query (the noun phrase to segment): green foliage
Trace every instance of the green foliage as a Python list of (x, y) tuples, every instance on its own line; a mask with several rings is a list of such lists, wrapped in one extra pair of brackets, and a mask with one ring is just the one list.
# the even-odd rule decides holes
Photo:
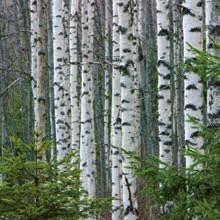
[(215, 80), (219, 79), (220, 73), (220, 60), (218, 56), (211, 55), (207, 52), (203, 51), (199, 51), (199, 50), (190, 46), (191, 50), (195, 53), (195, 58), (190, 59), (185, 62), (184, 66), (185, 72), (193, 72), (197, 74), (201, 77), (203, 83), (206, 84), (207, 81), (210, 80)]
[[(204, 149), (200, 151), (190, 148), (184, 151), (185, 156), (190, 156), (194, 162), (188, 169), (183, 169), (177, 170), (176, 167), (163, 164), (155, 157), (151, 157), (145, 160), (140, 159), (138, 156), (132, 157), (135, 174), (146, 183), (142, 192), (147, 198), (151, 198), (154, 203), (158, 207), (164, 207), (167, 201), (172, 201), (174, 205), (171, 209), (170, 212), (160, 216), (160, 219), (167, 219), (171, 220), (180, 219), (192, 219), (194, 218), (204, 220), (211, 220), (220, 219), (220, 142), (220, 128), (207, 128), (200, 125), (194, 125), (200, 127), (201, 133), (205, 141)], [(151, 207), (145, 207), (149, 209)]]
[[(220, 135), (220, 128), (208, 128), (199, 124), (195, 118), (191, 118), (189, 119), (200, 132), (200, 134), (205, 141), (204, 148), (199, 151), (187, 146), (187, 149), (182, 152), (185, 156), (190, 156), (193, 160), (193, 164), (188, 169), (182, 168), (178, 170), (175, 166), (171, 166), (164, 164), (155, 157), (151, 157), (146, 160), (142, 160), (139, 156), (134, 157), (130, 155), (133, 160), (132, 166), (134, 167), (135, 173), (145, 184), (145, 186), (142, 192), (147, 198), (151, 198), (152, 202), (149, 206), (145, 207), (149, 210), (153, 205), (163, 210), (167, 203), (171, 201), (173, 205), (167, 212), (160, 215), (160, 219), (167, 219), (171, 220), (182, 219), (190, 219), (213, 220), (220, 219)], [(208, 80), (214, 81), (219, 80), (220, 72), (220, 64), (219, 57), (213, 56), (205, 52), (199, 51), (191, 47), (197, 57), (189, 60), (184, 64), (185, 72), (194, 72), (200, 76), (205, 88)]]
[(61, 219), (63, 220), (85, 218), (89, 215), (95, 215), (104, 209), (108, 201), (100, 199), (101, 200), (89, 200), (86, 193), (81, 189), (80, 176), (80, 171), (78, 167), (79, 162), (75, 154), (69, 155), (62, 161), (58, 162), (55, 160), (48, 161), (40, 159), (46, 150), (50, 149), (51, 144), (47, 142), (42, 143), (38, 142), (33, 144), (25, 144), (20, 140), (15, 140), (14, 143), (15, 148), (13, 151), (9, 150), (4, 151), (0, 167), (0, 172), (3, 177), (3, 180), (0, 184), (0, 219), (15, 220), (47, 220), (45, 219), (56, 220)]

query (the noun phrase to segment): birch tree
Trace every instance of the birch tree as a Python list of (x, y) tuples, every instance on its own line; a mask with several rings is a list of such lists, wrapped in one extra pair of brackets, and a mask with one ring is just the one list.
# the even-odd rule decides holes
[[(219, 30), (220, 16), (220, 2), (216, 0), (210, 1), (211, 0), (206, 0), (206, 5), (205, 3), (206, 11), (206, 34), (207, 50), (211, 55), (218, 56), (220, 55), (219, 50), (217, 46), (220, 42), (220, 34)], [(217, 81), (209, 81), (208, 84), (207, 104), (208, 122), (210, 126), (218, 126), (220, 122), (219, 120), (220, 118), (219, 106), (220, 90), (220, 85), (219, 80)]]
[[(122, 134), (122, 149), (129, 152), (138, 152), (137, 139), (138, 129), (133, 123), (136, 119), (137, 114), (135, 112), (136, 105), (135, 100), (136, 95), (135, 90), (136, 84), (136, 65), (134, 61), (133, 46), (133, 27), (134, 23), (133, 10), (133, 2), (129, 0), (123, 0), (125, 1), (118, 0), (118, 10), (120, 30), (120, 65), (121, 77), (120, 81), (121, 91), (121, 112)], [(129, 168), (130, 164), (130, 160), (127, 154), (124, 154), (123, 159), (122, 167), (123, 183), (123, 197), (124, 215), (124, 219), (130, 220), (133, 219), (138, 219), (137, 202), (136, 193), (137, 187), (136, 178), (132, 174), (132, 170), (133, 169)]]
[(161, 161), (167, 163), (172, 164), (172, 133), (171, 98), (171, 86), (170, 82), (171, 76), (170, 53), (170, 35), (169, 18), (168, 14), (169, 12), (168, 7), (169, 9), (169, 1), (157, 0), (157, 31), (158, 53), (158, 100), (159, 122), (159, 155)]
[(31, 62), (31, 66), (32, 84), (32, 88), (34, 100), (34, 122), (35, 120), (34, 127), (36, 132), (39, 132), (41, 139), (45, 137), (46, 133), (46, 78), (47, 70), (46, 47), (46, 35), (47, 31), (46, 20), (46, 15), (47, 6), (45, 1), (41, 0), (41, 1), (30, 1), (31, 17), (31, 58), (32, 56)]
[[(48, 2), (48, 12), (47, 27), (48, 25), (47, 34), (47, 39), (48, 59), (48, 79), (49, 95), (48, 93), (49, 99), (49, 107), (48, 112), (49, 110), (50, 126), (50, 135), (51, 139), (55, 141), (56, 139), (56, 133), (55, 118), (54, 99), (54, 86), (53, 88), (54, 74), (53, 55), (53, 26), (52, 7), (52, 2), (51, 0), (47, 0)], [(53, 152), (52, 153), (53, 155), (56, 151), (56, 147), (54, 142)]]
[(105, 0), (105, 63), (105, 91), (104, 110), (104, 143), (105, 153), (106, 183), (107, 191), (109, 190), (110, 172), (110, 139), (109, 134), (110, 134), (109, 130), (110, 126), (109, 127), (110, 119), (110, 73), (111, 69), (109, 64), (111, 60), (110, 59), (110, 48), (111, 28), (111, 7), (110, 0)]
[(113, 0), (112, 4), (113, 12), (112, 35), (112, 49), (113, 61), (112, 84), (112, 95), (111, 118), (111, 139), (112, 173), (112, 197), (116, 199), (112, 199), (112, 220), (117, 220), (121, 219), (122, 198), (121, 181), (122, 178), (121, 173), (122, 164), (121, 155), (121, 96), (120, 81), (119, 58), (120, 54), (119, 29), (119, 22), (117, 4), (117, 0)]
[(31, 34), (31, 75), (34, 80), (32, 80), (32, 90), (34, 101), (34, 115), (37, 115), (38, 111), (37, 98), (37, 84), (36, 80), (37, 72), (37, 51), (38, 33), (38, 24), (37, 7), (37, 3), (35, 0), (31, 0), (30, 3), (30, 16)]
[[(191, 117), (195, 118), (199, 123), (203, 123), (203, 96), (202, 92), (203, 88), (201, 80), (198, 74), (191, 72), (185, 72), (184, 89), (185, 93), (184, 97), (185, 103), (185, 109), (184, 113), (185, 117), (185, 142), (187, 146), (197, 149), (201, 149), (203, 145), (203, 141), (202, 137), (198, 133), (198, 129), (190, 120)], [(192, 51), (191, 46), (199, 50), (203, 50), (203, 39), (202, 28), (203, 24), (202, 19), (202, 2), (199, 0), (192, 1), (190, 0), (186, 0), (183, 4), (183, 24), (184, 46), (184, 61), (187, 62), (192, 59), (196, 58), (196, 54)], [(191, 157), (187, 156), (186, 159), (186, 167), (188, 168), (193, 162)]]
[(80, 22), (79, 5), (79, 0), (72, 0), (71, 3), (70, 25), (69, 41), (70, 49), (70, 74), (71, 106), (71, 138), (71, 149), (74, 151), (79, 150), (80, 142), (80, 108), (79, 99), (78, 88), (79, 78), (78, 80), (79, 72), (79, 67), (78, 63), (79, 63), (78, 42), (79, 32), (78, 34)]
[(87, 190), (89, 198), (94, 198), (96, 194), (96, 184), (95, 177), (96, 173), (95, 160), (96, 153), (95, 149), (94, 136), (94, 124), (93, 103), (92, 76), (93, 70), (92, 66), (93, 60), (93, 48), (94, 26), (94, 9), (95, 5), (94, 1), (81, 0), (82, 22), (81, 20), (82, 28), (82, 65), (81, 88), (81, 121), (80, 144), (80, 167), (82, 171), (81, 175), (81, 179), (84, 190)]
[(70, 142), (71, 138), (70, 133), (70, 117), (71, 113), (70, 106), (70, 94), (69, 87), (70, 89), (69, 80), (69, 53), (68, 34), (67, 23), (68, 12), (67, 3), (63, 0), (54, 0), (53, 5), (53, 34), (54, 42), (53, 46), (54, 50), (54, 93), (55, 113), (56, 135), (57, 158), (59, 160), (63, 159), (66, 155), (70, 146)]

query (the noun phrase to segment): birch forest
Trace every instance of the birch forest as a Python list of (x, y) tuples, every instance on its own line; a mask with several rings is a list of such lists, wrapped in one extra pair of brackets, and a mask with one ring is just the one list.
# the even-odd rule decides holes
[(0, 220), (170, 220), (220, 220), (220, 0), (0, 0)]

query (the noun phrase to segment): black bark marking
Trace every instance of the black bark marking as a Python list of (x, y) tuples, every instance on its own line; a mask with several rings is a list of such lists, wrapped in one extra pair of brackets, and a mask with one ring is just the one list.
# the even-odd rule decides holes
[(169, 36), (170, 34), (168, 30), (166, 29), (161, 29), (158, 34), (158, 36)]
[(202, 7), (203, 3), (203, 1), (199, 1), (201, 2), (198, 2), (196, 6), (198, 7)]
[(211, 35), (219, 36), (220, 34), (220, 25), (216, 25), (214, 26), (209, 26), (209, 30)]
[[(167, 141), (163, 143), (165, 144), (163, 145), (170, 146), (172, 145), (172, 141)], [(167, 153), (169, 153), (171, 151), (168, 149), (163, 150)]]
[(121, 126), (131, 126), (131, 124), (127, 122), (125, 122), (121, 124), (123, 125)]
[(190, 16), (195, 17), (195, 14), (192, 13), (191, 10), (183, 6), (182, 7), (182, 12), (183, 16), (188, 15), (192, 15)]
[(201, 32), (201, 27), (193, 27), (195, 28), (191, 28), (190, 31), (191, 32)]
[(130, 213), (135, 214), (133, 215), (138, 216), (138, 211), (133, 205), (132, 196), (130, 188), (131, 183), (130, 185), (127, 178), (125, 175), (125, 179), (127, 190), (128, 188), (129, 198), (128, 197), (130, 204), (126, 209), (124, 213), (125, 217), (126, 216)]
[(169, 90), (170, 88), (170, 86), (168, 85), (161, 85), (159, 88), (159, 90)]
[(120, 26), (119, 27), (119, 32), (120, 30), (121, 34), (125, 34), (128, 30), (127, 28)]
[(185, 109), (191, 109), (195, 111), (197, 110), (196, 106), (192, 104), (187, 104), (185, 107)]
[(199, 137), (200, 136), (200, 132), (198, 131), (196, 131), (192, 133), (190, 137), (192, 138)]
[(188, 86), (187, 85), (186, 90), (192, 90), (190, 89), (196, 90), (199, 88), (195, 87), (197, 86), (193, 84)]
[(170, 70), (170, 64), (167, 62), (163, 60), (159, 60), (158, 62), (158, 66), (162, 65), (166, 67)]

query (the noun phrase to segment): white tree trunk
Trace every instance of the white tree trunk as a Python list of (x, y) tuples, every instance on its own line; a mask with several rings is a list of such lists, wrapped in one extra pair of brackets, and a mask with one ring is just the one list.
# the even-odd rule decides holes
[(79, 0), (72, 0), (71, 3), (70, 25), (69, 41), (70, 51), (70, 83), (71, 105), (71, 150), (74, 152), (78, 150), (79, 150), (80, 144), (80, 100), (78, 87), (79, 81), (78, 77), (79, 75), (79, 67), (78, 63), (79, 63), (78, 42), (78, 34), (80, 21), (79, 4)]
[[(139, 131), (137, 127), (133, 124), (136, 119), (137, 114), (135, 113), (136, 107), (136, 94), (135, 90), (136, 84), (136, 73), (137, 75), (135, 60), (134, 62), (133, 37), (133, 27), (134, 23), (133, 10), (134, 8), (131, 0), (118, 0), (118, 9), (120, 29), (120, 62), (121, 78), (120, 82), (121, 86), (121, 106), (122, 128), (122, 149), (129, 152), (138, 152), (137, 139), (137, 134)], [(136, 192), (137, 188), (136, 178), (133, 176), (131, 167), (129, 168), (130, 164), (130, 160), (127, 154), (124, 154), (122, 166), (123, 176), (123, 195), (124, 215), (124, 219), (129, 220), (138, 219), (137, 202)]]
[(31, 0), (30, 3), (30, 16), (31, 36), (31, 75), (33, 80), (32, 81), (32, 90), (34, 101), (34, 118), (35, 122), (34, 125), (35, 129), (39, 127), (39, 117), (37, 117), (38, 113), (39, 113), (39, 108), (37, 95), (38, 93), (37, 76), (37, 72), (38, 68), (37, 67), (37, 62), (38, 42), (39, 35), (38, 24), (38, 20), (37, 5), (37, 1), (33, 0)]
[(133, 84), (134, 96), (134, 110), (133, 110), (135, 114), (134, 118), (135, 118), (133, 126), (134, 126), (135, 134), (134, 138), (135, 141), (136, 153), (138, 153), (140, 145), (140, 122), (141, 112), (140, 91), (141, 71), (141, 63), (143, 56), (141, 46), (141, 41), (139, 33), (138, 22), (138, 0), (133, 0), (133, 16), (132, 20), (133, 22), (133, 26), (132, 30), (133, 36), (132, 48), (134, 64), (133, 80), (134, 86)]
[(65, 157), (70, 147), (71, 143), (71, 136), (70, 132), (71, 124), (70, 119), (71, 115), (70, 104), (70, 99), (69, 64), (69, 53), (68, 34), (67, 30), (68, 30), (67, 24), (68, 10), (67, 6), (64, 0), (54, 0), (53, 5), (53, 30), (54, 46), (53, 44), (54, 52), (54, 91), (55, 113), (56, 133), (56, 137), (57, 157), (58, 161)]
[(31, 13), (30, 11), (31, 23), (31, 72), (32, 80), (32, 88), (34, 100), (34, 128), (37, 133), (37, 141), (42, 141), (46, 136), (46, 93), (47, 71), (47, 55), (46, 51), (47, 27), (47, 4), (45, 0), (37, 1), (31, 1), (30, 4)]
[[(189, 121), (190, 117), (196, 118), (198, 122), (203, 123), (203, 96), (202, 92), (203, 88), (202, 83), (200, 77), (196, 73), (190, 72), (185, 73), (184, 87), (185, 95), (184, 94), (185, 104), (185, 109), (184, 113), (185, 117), (185, 142), (188, 147), (197, 149), (201, 149), (203, 145), (203, 138), (198, 134), (198, 130), (193, 123)], [(186, 62), (196, 57), (196, 55), (191, 49), (189, 45), (199, 50), (203, 50), (202, 17), (202, 5), (200, 0), (186, 0), (183, 6), (183, 22), (184, 44), (184, 61)], [(193, 161), (191, 157), (187, 156), (186, 159), (186, 165), (187, 169), (191, 164), (192, 166)]]
[(93, 64), (92, 66), (93, 58), (93, 48), (94, 26), (94, 8), (95, 6), (94, 1), (83, 0), (81, 1), (82, 17), (82, 75), (81, 84), (82, 82), (81, 93), (81, 122), (80, 145), (80, 167), (82, 171), (81, 176), (82, 186), (88, 193), (89, 198), (94, 198), (96, 195), (96, 180), (95, 182), (96, 170), (95, 161), (96, 155), (94, 139), (94, 125), (93, 102), (93, 87), (92, 89), (93, 81)]
[(112, 199), (112, 220), (120, 220), (122, 212), (122, 192), (121, 188), (122, 172), (121, 167), (122, 169), (121, 150), (121, 94), (120, 81), (119, 58), (120, 54), (119, 33), (119, 22), (117, 6), (117, 0), (113, 0), (113, 24), (112, 28), (113, 28), (112, 36), (113, 58), (113, 62), (112, 85), (112, 96), (111, 119), (111, 145), (112, 167), (112, 197), (116, 199)]
[(107, 191), (109, 191), (110, 173), (110, 139), (109, 134), (110, 134), (109, 130), (110, 126), (109, 127), (110, 119), (110, 92), (110, 76), (111, 68), (109, 64), (110, 62), (110, 48), (111, 22), (111, 7), (110, 0), (105, 0), (105, 63), (105, 91), (104, 110), (104, 141), (105, 155), (105, 159), (106, 185)]
[(89, 73), (91, 76), (91, 88), (92, 86), (91, 93), (91, 100), (90, 109), (92, 118), (91, 125), (92, 125), (91, 136), (92, 140), (91, 145), (89, 149), (88, 164), (88, 171), (87, 175), (88, 177), (89, 195), (92, 199), (96, 197), (96, 147), (95, 142), (94, 121), (94, 109), (93, 105), (94, 99), (93, 95), (94, 91), (93, 87), (94, 63), (93, 65), (94, 59), (94, 36), (95, 16), (95, 0), (88, 0), (88, 27), (89, 33), (88, 40), (89, 38), (88, 51), (88, 63), (89, 61), (88, 69)]
[(170, 53), (170, 35), (169, 18), (168, 14), (169, 12), (168, 7), (169, 1), (163, 0), (157, 0), (157, 33), (158, 55), (158, 100), (159, 122), (159, 157), (161, 161), (165, 163), (172, 164), (172, 127), (171, 104), (171, 86), (170, 82), (171, 76)]
[[(217, 0), (206, 0), (206, 5), (205, 3), (206, 11), (206, 27), (207, 27), (206, 31), (207, 41), (206, 40), (207, 46), (207, 50), (211, 55), (218, 56), (220, 55), (219, 50), (220, 49), (216, 49), (216, 45), (219, 45), (220, 41), (220, 34), (219, 30), (220, 22), (220, 2)], [(220, 108), (219, 104), (220, 98), (220, 82), (219, 80), (217, 81), (209, 81), (208, 84), (207, 104), (208, 122), (210, 126), (219, 126), (220, 124)]]

